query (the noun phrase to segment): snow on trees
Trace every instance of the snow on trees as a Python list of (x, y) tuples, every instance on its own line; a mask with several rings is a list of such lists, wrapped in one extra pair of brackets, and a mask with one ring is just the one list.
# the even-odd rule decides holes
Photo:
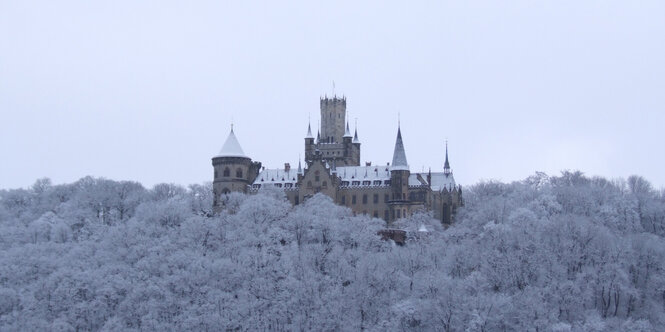
[(396, 246), (377, 235), (386, 226), (382, 220), (352, 213), (350, 209), (336, 205), (326, 195), (315, 195), (298, 206), (291, 206), (281, 191), (268, 189), (251, 196), (233, 193), (222, 198), (222, 212), (213, 215), (211, 183), (186, 187), (164, 183), (145, 190), (139, 183), (87, 177), (72, 184), (56, 185), (43, 178), (27, 189), (0, 190), (0, 330), (364, 330), (544, 330), (561, 331), (626, 330), (642, 331), (665, 330), (665, 191), (657, 190), (639, 176), (613, 181), (568, 171), (557, 177), (538, 173), (516, 183), (483, 182), (466, 189), (466, 206), (458, 211), (455, 223), (446, 229), (427, 213), (418, 213), (390, 226), (407, 232), (405, 246)]

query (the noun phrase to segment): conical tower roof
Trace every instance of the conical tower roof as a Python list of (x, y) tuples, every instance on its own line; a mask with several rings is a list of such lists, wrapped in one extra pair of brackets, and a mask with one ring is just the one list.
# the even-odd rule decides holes
[(392, 163), (391, 170), (409, 170), (408, 164), (401, 134), (401, 130), (398, 126), (398, 131), (395, 146)]
[(231, 130), (222, 148), (216, 157), (238, 157), (249, 158), (245, 154), (236, 137), (232, 127)]
[(349, 123), (347, 120), (346, 126), (345, 133), (343, 137), (350, 137), (348, 138), (353, 137), (350, 132)]
[(314, 138), (312, 134), (311, 128), (311, 124), (308, 124), (308, 129), (306, 138)]

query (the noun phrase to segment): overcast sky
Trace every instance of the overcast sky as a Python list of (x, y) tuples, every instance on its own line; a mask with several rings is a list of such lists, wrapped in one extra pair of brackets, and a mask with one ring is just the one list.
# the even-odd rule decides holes
[(346, 95), (351, 126), (357, 117), (362, 160), (382, 164), (391, 160), (400, 112), (403, 138), (411, 171), (443, 170), (445, 138), (449, 140), (451, 165), (458, 183), (468, 186), (482, 179), (519, 180), (539, 171), (554, 175), (567, 168), (612, 178), (640, 174), (659, 188), (665, 186), (664, 128), (665, 124), (665, 1), (382, 1), (268, 2), (232, 1), (47, 1), (1, 0), (0, 9), (0, 188), (27, 187), (43, 176), (57, 183), (71, 182), (87, 175), (142, 182), (146, 187), (163, 182), (186, 184), (212, 181), (211, 157), (221, 149), (233, 119), (237, 136), (247, 155), (269, 167), (282, 167), (285, 161), (295, 165), (302, 154), (309, 115), (314, 128), (319, 118), (319, 96), (335, 92)]

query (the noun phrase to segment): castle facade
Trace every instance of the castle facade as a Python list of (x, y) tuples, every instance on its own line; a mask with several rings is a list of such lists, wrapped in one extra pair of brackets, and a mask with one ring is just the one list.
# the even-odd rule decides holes
[(254, 193), (266, 186), (282, 188), (291, 204), (298, 205), (317, 193), (328, 195), (338, 204), (348, 207), (355, 213), (361, 213), (384, 219), (388, 223), (407, 217), (417, 211), (428, 210), (445, 225), (450, 224), (457, 208), (463, 205), (462, 188), (456, 184), (449, 163), (446, 143), (445, 160), (442, 172), (411, 173), (407, 160), (400, 127), (398, 126), (392, 162), (386, 165), (360, 164), (360, 143), (357, 132), (351, 135), (346, 117), (346, 97), (320, 98), (321, 125), (315, 139), (309, 125), (305, 139), (305, 167), (299, 162), (296, 170), (287, 163), (280, 169), (268, 169), (244, 154), (232, 128), (219, 154), (212, 158), (214, 173), (213, 185), (215, 210), (220, 211), (224, 205), (223, 195), (233, 192)]

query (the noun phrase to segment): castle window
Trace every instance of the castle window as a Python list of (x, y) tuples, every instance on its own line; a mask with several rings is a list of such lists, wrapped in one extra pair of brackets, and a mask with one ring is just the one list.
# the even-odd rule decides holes
[(368, 196), (367, 194), (363, 194), (362, 200), (363, 204), (367, 204), (368, 202)]
[(356, 195), (352, 195), (352, 204), (355, 205), (356, 203)]
[(389, 200), (389, 194), (385, 194), (384, 197), (384, 201), (386, 204)]
[(391, 181), (389, 180), (385, 180), (384, 183), (386, 185), (390, 185), (391, 183)]
[(397, 212), (397, 217), (398, 219), (401, 218), (401, 210), (398, 209)]
[(230, 175), (230, 170), (228, 167), (224, 169), (223, 173), (223, 177), (229, 177)]
[(349, 181), (342, 181), (342, 186), (349, 186)]
[(318, 182), (320, 181), (320, 176), (319, 175), (315, 175), (315, 181)]
[(389, 220), (389, 210), (385, 210), (384, 213), (384, 220), (387, 221)]
[(252, 187), (256, 189), (259, 189), (261, 186), (261, 184), (253, 184)]
[(230, 192), (231, 191), (227, 188), (223, 188), (222, 193), (223, 194), (229, 194)]
[(322, 185), (323, 187), (327, 187), (327, 181), (323, 181)]
[(341, 205), (346, 205), (346, 196), (344, 195), (342, 195), (341, 200)]
[(214, 178), (217, 178), (218, 176), (218, 172), (216, 169), (214, 172)]
[(379, 202), (379, 196), (378, 194), (374, 194), (373, 197), (373, 201), (375, 204)]
[(310, 181), (307, 182), (307, 187), (310, 188), (312, 188), (312, 182)]
[(236, 171), (236, 177), (238, 178), (242, 178), (243, 176), (242, 168), (241, 170), (239, 167)]
[(362, 184), (368, 186), (371, 184), (371, 181), (363, 181)]
[(291, 183), (285, 183), (284, 186), (286, 188), (292, 188), (293, 186), (293, 184)]
[(360, 181), (352, 181), (352, 185), (355, 186), (356, 186), (360, 185)]
[(402, 195), (402, 199), (405, 200), (406, 200), (406, 195), (404, 192)]
[(381, 185), (381, 181), (379, 180), (377, 180), (373, 182), (373, 185)]
[(280, 183), (275, 183), (274, 186), (277, 187), (281, 188), (282, 186), (282, 184)]

